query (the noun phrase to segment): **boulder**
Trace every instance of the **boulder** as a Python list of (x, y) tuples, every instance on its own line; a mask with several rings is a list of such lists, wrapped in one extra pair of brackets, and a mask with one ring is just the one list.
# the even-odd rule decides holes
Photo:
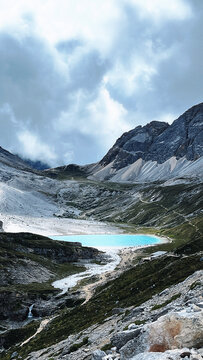
[(135, 329), (126, 331), (120, 332), (112, 336), (111, 341), (112, 345), (116, 347), (118, 349), (122, 348), (126, 343), (132, 339), (136, 338), (140, 333), (141, 332), (141, 328), (139, 328)]
[(124, 312), (124, 309), (122, 308), (116, 308), (112, 309), (112, 314), (115, 315), (120, 314)]
[[(189, 308), (179, 312), (172, 312), (160, 318), (156, 321), (152, 323), (144, 325), (142, 331), (137, 335), (131, 337), (132, 340), (126, 341), (125, 345), (120, 348), (121, 360), (125, 360), (133, 358), (136, 354), (148, 352), (153, 353), (157, 352), (161, 353), (175, 348), (180, 349), (185, 347), (190, 349), (193, 348), (199, 348), (203, 346), (203, 311), (196, 312)], [(122, 339), (121, 334), (120, 337)]]
[(12, 359), (16, 358), (17, 356), (18, 358), (18, 351), (17, 353), (16, 351), (12, 353), (11, 358)]
[(104, 356), (105, 358), (106, 354), (104, 351), (100, 350), (95, 350), (92, 354), (91, 360), (102, 360)]

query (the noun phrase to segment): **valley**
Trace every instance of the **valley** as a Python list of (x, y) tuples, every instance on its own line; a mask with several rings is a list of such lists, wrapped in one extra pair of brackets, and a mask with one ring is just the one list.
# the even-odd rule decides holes
[[(203, 296), (202, 292), (203, 278), (203, 226), (202, 137), (202, 103), (190, 109), (172, 124), (153, 122), (143, 127), (138, 127), (123, 135), (103, 159), (98, 163), (85, 166), (71, 165), (42, 171), (31, 168), (19, 158), (0, 148), (0, 218), (2, 225), (0, 236), (0, 267), (1, 271), (0, 286), (0, 359), (5, 360), (17, 359), (32, 360), (60, 359), (69, 360), (86, 360), (119, 359), (124, 360), (157, 359), (181, 359), (183, 353), (190, 353), (190, 359), (201, 359), (203, 343)], [(95, 248), (81, 246), (76, 236), (86, 234), (151, 234), (167, 240), (151, 246), (123, 249), (112, 258)], [(76, 242), (53, 241), (48, 237), (75, 234)], [(68, 287), (68, 276), (77, 277), (80, 281)], [(98, 268), (97, 272), (87, 274), (87, 266)], [(195, 331), (189, 336), (186, 329), (191, 328)], [(172, 323), (177, 324), (173, 329), (166, 324)], [(30, 308), (33, 316), (28, 318)], [(158, 331), (163, 328), (163, 337)]]

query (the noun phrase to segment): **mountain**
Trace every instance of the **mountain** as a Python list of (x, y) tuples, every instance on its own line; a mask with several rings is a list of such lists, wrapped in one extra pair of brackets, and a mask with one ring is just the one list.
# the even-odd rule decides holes
[(4, 164), (5, 165), (14, 168), (22, 170), (31, 170), (30, 166), (18, 156), (13, 154), (1, 147), (0, 148), (0, 163), (2, 168)]
[(180, 177), (190, 177), (200, 176), (203, 172), (203, 102), (189, 109), (170, 125), (164, 122), (153, 121), (144, 126), (139, 126), (132, 130), (122, 135), (99, 163), (97, 169), (93, 173), (91, 178), (99, 180), (123, 181), (124, 182), (154, 181)]
[(29, 164), (27, 165), (33, 169), (40, 170), (50, 169), (49, 168), (51, 167), (49, 165), (39, 160), (33, 161), (29, 159), (24, 159), (23, 161), (27, 164)]
[[(142, 359), (149, 354), (146, 359), (166, 359), (167, 354), (173, 359), (180, 359), (191, 353), (191, 358), (200, 358), (199, 348), (202, 344), (202, 324), (203, 244), (202, 240), (203, 226), (202, 216), (203, 194), (201, 175), (202, 168), (202, 103), (187, 111), (171, 125), (155, 121), (145, 126), (140, 126), (123, 135), (100, 162), (85, 166), (71, 165), (40, 171), (32, 169), (20, 158), (0, 148), (0, 226), (2, 220), (4, 232), (0, 233), (0, 266), (1, 270), (0, 289), (0, 356), (1, 360), (16, 359), (43, 360), (50, 359), (92, 360), (106, 358), (127, 360)], [(82, 281), (66, 293), (61, 293), (51, 285), (53, 280), (60, 280), (68, 275), (84, 271), (85, 259), (90, 258), (97, 262), (90, 265), (103, 267), (102, 256), (96, 250), (84, 247), (77, 243), (56, 242), (45, 237), (51, 234), (110, 234), (123, 232), (153, 234), (171, 240), (155, 246), (121, 252), (122, 260), (113, 272), (87, 277), (81, 274)], [(174, 342), (159, 343), (160, 336), (167, 340), (168, 333), (182, 339), (174, 355)], [(109, 357), (109, 349), (116, 348), (117, 353)], [(168, 349), (170, 354), (156, 353)]]

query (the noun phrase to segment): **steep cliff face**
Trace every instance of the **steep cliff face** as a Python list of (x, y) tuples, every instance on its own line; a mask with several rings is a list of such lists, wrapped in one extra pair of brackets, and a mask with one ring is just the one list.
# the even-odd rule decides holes
[(185, 156), (187, 160), (195, 160), (203, 155), (202, 138), (203, 140), (203, 103), (201, 103), (188, 110), (170, 125), (164, 122), (153, 121), (143, 127), (139, 126), (132, 130), (123, 134), (100, 162), (101, 165), (105, 166), (113, 161), (113, 167), (117, 170), (133, 163), (140, 158), (147, 161), (157, 161), (158, 163), (162, 163), (174, 156), (179, 159)]
[(152, 145), (155, 141), (158, 136), (164, 132), (169, 126), (167, 123), (155, 121), (153, 121), (143, 127), (139, 126), (132, 130), (124, 134), (117, 140), (115, 144), (101, 161), (100, 164), (105, 166), (114, 161), (114, 168), (119, 169), (131, 164), (140, 158), (145, 158), (148, 153)]
[(184, 157), (188, 160), (193, 161), (199, 159), (203, 154), (203, 103), (202, 103), (193, 107), (187, 111), (176, 120), (161, 134), (157, 137), (155, 141), (150, 148), (150, 149), (144, 160), (148, 160), (157, 161), (158, 163), (162, 163), (174, 156), (178, 159)]
[[(41, 305), (37, 305), (38, 314), (41, 312), (48, 314), (55, 310), (54, 297), (52, 303), (47, 302), (59, 291), (51, 286), (51, 282), (61, 276), (61, 277), (82, 271), (83, 267), (77, 267), (74, 263), (82, 259), (93, 259), (98, 260), (99, 251), (96, 249), (84, 247), (79, 243), (70, 243), (58, 241), (53, 241), (48, 238), (30, 233), (0, 233), (0, 268), (1, 272), (0, 281), (0, 320), (22, 321), (26, 319), (28, 312), (28, 308), (33, 302), (35, 303), (39, 300)], [(43, 300), (45, 304), (45, 309), (43, 309)]]
[(143, 127), (139, 126), (128, 132), (123, 134), (100, 162), (96, 170), (93, 170), (91, 178), (99, 180), (110, 180), (116, 182), (125, 181), (133, 182), (152, 181), (163, 180), (172, 178), (201, 176), (202, 172), (203, 152), (203, 103), (193, 106), (170, 125), (163, 122), (153, 121)]

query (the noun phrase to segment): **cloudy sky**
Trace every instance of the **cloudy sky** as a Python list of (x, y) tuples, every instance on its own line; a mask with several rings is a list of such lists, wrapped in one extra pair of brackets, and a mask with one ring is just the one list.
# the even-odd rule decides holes
[(83, 164), (98, 161), (121, 134), (141, 124), (145, 124), (155, 119), (170, 122), (191, 106), (202, 101), (203, 88), (202, 73), (203, 56), (202, 49), (202, 26), (203, 0), (42, 0), (0, 0), (0, 145), (12, 152), (33, 160), (41, 160), (53, 166), (71, 163)]

